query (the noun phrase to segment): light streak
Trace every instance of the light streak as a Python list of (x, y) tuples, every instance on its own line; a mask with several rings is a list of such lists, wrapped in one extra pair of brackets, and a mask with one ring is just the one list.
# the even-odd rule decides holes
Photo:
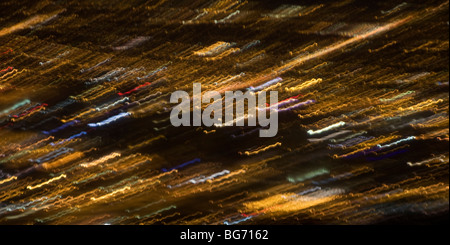
[(150, 73), (143, 77), (137, 77), (138, 80), (146, 79), (151, 77), (162, 71), (167, 69), (167, 66), (163, 66), (151, 72)]
[(138, 219), (146, 219), (157, 214), (161, 213), (165, 211), (167, 211), (171, 209), (175, 209), (178, 207), (175, 205), (171, 205), (171, 206), (164, 208), (161, 209), (151, 213), (144, 216), (135, 215), (137, 216), (134, 216)]
[(102, 157), (101, 158), (91, 162), (87, 163), (80, 164), (81, 167), (87, 168), (92, 167), (105, 162), (111, 159), (113, 159), (117, 157), (119, 157), (122, 155), (119, 153), (114, 152), (110, 154)]
[(128, 117), (131, 116), (131, 113), (127, 112), (124, 112), (109, 118), (103, 121), (95, 123), (89, 123), (88, 126), (91, 127), (101, 127), (105, 125), (107, 125), (122, 118)]
[(329, 170), (325, 168), (321, 168), (314, 171), (301, 175), (294, 177), (288, 177), (287, 180), (292, 183), (301, 182), (302, 182), (309, 179), (329, 173)]
[(84, 135), (87, 135), (87, 132), (83, 131), (79, 133), (71, 136), (68, 138), (58, 142), (59, 143), (50, 143), (51, 146), (55, 146), (58, 145), (63, 144), (76, 138), (78, 138)]
[(79, 123), (81, 121), (76, 120), (76, 119), (88, 114), (97, 111), (94, 109), (89, 109), (71, 118), (67, 119), (62, 119), (60, 120), (62, 123), (75, 122)]
[[(448, 162), (448, 156), (443, 155), (429, 159), (418, 162), (407, 162), (407, 165), (411, 167), (417, 166), (421, 166), (425, 164), (429, 164), (435, 162), (439, 162), (443, 163), (447, 161)], [(446, 158), (447, 160), (445, 160)]]
[(118, 94), (119, 96), (123, 96), (128, 95), (141, 89), (145, 87), (147, 87), (151, 85), (153, 83), (149, 82), (147, 82), (143, 84), (138, 86), (131, 90), (123, 93), (119, 92)]
[(17, 69), (12, 69), (12, 70), (5, 72), (1, 77), (0, 75), (0, 80), (3, 80), (4, 78), (8, 78), (9, 75), (15, 74), (14, 75), (9, 77), (10, 78), (12, 78), (18, 74), (17, 71)]
[(91, 197), (92, 202), (93, 201), (97, 201), (101, 200), (106, 199), (115, 195), (119, 193), (122, 193), (131, 189), (131, 187), (127, 186), (125, 187), (124, 187), (120, 189), (114, 191), (110, 193), (96, 198), (97, 197)]
[(241, 48), (240, 47), (240, 52), (242, 52), (261, 43), (261, 41), (259, 40), (255, 40), (245, 45)]
[(121, 103), (124, 103), (129, 101), (131, 100), (127, 97), (125, 97), (123, 98), (118, 100), (108, 105), (103, 105), (105, 106), (95, 108), (96, 111), (102, 111), (108, 109), (117, 105)]
[(271, 80), (259, 86), (255, 87), (250, 86), (248, 89), (249, 90), (254, 92), (264, 89), (264, 88), (269, 86), (280, 82), (284, 80), (280, 77), (278, 77), (276, 78)]
[(387, 99), (385, 99), (381, 98), (380, 101), (383, 102), (388, 102), (396, 100), (410, 94), (414, 94), (416, 92), (414, 91), (409, 91), (402, 93), (391, 98)]
[(235, 225), (239, 223), (244, 222), (251, 219), (252, 217), (253, 219), (253, 216), (250, 216), (246, 217), (242, 219), (231, 222), (225, 221), (224, 222), (225, 225)]
[(47, 181), (37, 185), (33, 186), (27, 186), (27, 189), (30, 190), (31, 190), (42, 187), (43, 186), (49, 184), (53, 182), (67, 177), (65, 174), (60, 174), (62, 175), (53, 178)]
[[(0, 37), (10, 34), (16, 31), (22, 30), (28, 28), (45, 21), (54, 17), (55, 12), (49, 15), (37, 15), (19, 23), (14, 25), (10, 27), (4, 28), (0, 30)], [(62, 11), (57, 11), (57, 13), (61, 12)]]
[(318, 186), (316, 186), (310, 189), (308, 189), (304, 191), (298, 193), (296, 194), (300, 196), (315, 192), (316, 191), (321, 190), (322, 188)]
[(288, 107), (279, 109), (275, 109), (279, 112), (283, 112), (293, 110), (298, 108), (301, 107), (311, 104), (315, 103), (317, 101), (313, 100), (306, 100), (308, 101), (298, 103)]
[(192, 160), (184, 163), (172, 168), (167, 169), (165, 168), (160, 169), (164, 172), (170, 172), (170, 171), (179, 169), (192, 164), (196, 163), (201, 162), (201, 159), (200, 158), (196, 158)]
[(5, 72), (7, 72), (13, 70), (14, 68), (10, 66), (8, 66), (8, 67), (2, 70), (0, 70), (0, 73)]
[(4, 55), (10, 53), (14, 52), (13, 51), (11, 48), (7, 48), (9, 49), (1, 53), (0, 54), (0, 55)]
[(79, 159), (85, 156), (84, 155), (82, 152), (76, 152), (62, 158), (55, 161), (51, 162), (42, 163), (42, 164), (38, 166), (38, 169), (48, 170), (60, 167), (68, 163)]
[(359, 136), (367, 133), (367, 131), (360, 131), (340, 139), (331, 139), (330, 142), (337, 143), (349, 140), (357, 136)]
[(43, 134), (50, 135), (48, 134), (53, 134), (66, 128), (77, 124), (81, 122), (77, 120), (72, 120), (74, 121), (71, 121), (60, 126), (60, 127), (53, 129), (49, 131), (42, 131)]
[(14, 180), (17, 180), (17, 177), (15, 176), (11, 176), (13, 177), (10, 177), (6, 179), (0, 180), (0, 185)]
[(150, 145), (159, 140), (167, 140), (167, 138), (163, 135), (159, 135), (150, 139), (135, 145), (131, 145), (127, 147), (130, 149), (132, 149), (141, 148)]
[(87, 69), (82, 69), (81, 68), (80, 73), (84, 73), (96, 68), (111, 61), (111, 59), (109, 58), (106, 59), (98, 63), (92, 67), (91, 67)]
[(215, 24), (220, 23), (226, 23), (224, 22), (230, 19), (234, 16), (240, 14), (240, 12), (241, 11), (237, 10), (236, 11), (232, 13), (226, 17), (222, 19), (218, 20), (214, 20), (214, 22)]
[(110, 81), (115, 77), (117, 76), (125, 70), (125, 68), (121, 67), (108, 72), (107, 74), (103, 75), (100, 77), (98, 77), (90, 79), (90, 82), (85, 82), (85, 84), (89, 85), (98, 83), (105, 80), (109, 82)]
[(296, 95), (298, 96), (293, 96), (281, 101), (279, 101), (279, 102), (272, 105), (271, 105), (268, 103), (266, 103), (266, 106), (270, 108), (271, 108), (271, 107), (276, 105), (277, 107), (275, 108), (278, 108), (287, 104), (294, 103), (292, 102), (296, 102), (298, 101), (298, 97), (302, 96), (300, 95)]
[(211, 56), (218, 54), (233, 46), (234, 44), (229, 43), (220, 41), (212, 45), (201, 50), (197, 51), (194, 52), (194, 55), (202, 57)]
[(276, 73), (279, 74), (283, 73), (303, 63), (312, 59), (317, 58), (342, 49), (357, 42), (359, 42), (365, 39), (370, 38), (376, 35), (380, 35), (382, 33), (386, 32), (404, 24), (410, 21), (413, 17), (409, 16), (391, 23), (373, 29), (363, 34), (356, 36), (345, 41), (334, 44), (306, 56), (300, 57), (288, 63), (277, 69)]
[[(66, 148), (64, 147), (59, 149), (58, 149), (42, 157), (35, 160), (33, 161), (39, 163), (40, 163), (48, 161), (55, 158), (59, 156), (67, 153), (72, 151), (74, 150), (70, 148)], [(32, 161), (34, 160), (29, 160)]]
[(216, 178), (208, 180), (206, 181), (209, 183), (217, 182), (221, 182), (223, 180), (233, 177), (233, 176), (241, 174), (246, 173), (246, 171), (242, 169), (238, 170), (237, 170), (229, 173), (223, 176)]
[(383, 145), (378, 144), (377, 147), (381, 149), (388, 148), (399, 144), (400, 143), (410, 141), (416, 139), (416, 137), (415, 136), (412, 136), (408, 137), (404, 139), (399, 140), (389, 144)]
[(114, 47), (113, 50), (120, 51), (126, 50), (139, 45), (149, 40), (150, 38), (151, 37), (141, 36), (139, 37), (137, 37), (129, 41), (125, 44), (121, 46), (117, 47)]
[(0, 112), (0, 115), (5, 114), (6, 114), (23, 106), (31, 103), (32, 102), (28, 99), (24, 99), (26, 100), (21, 101), (9, 108), (5, 109), (4, 110)]
[(277, 142), (271, 145), (266, 146), (258, 148), (258, 149), (251, 151), (246, 151), (242, 153), (240, 152), (241, 156), (243, 154), (249, 156), (253, 155), (258, 154), (261, 152), (267, 151), (268, 150), (282, 145), (282, 143), (281, 142)]
[(231, 172), (228, 170), (223, 170), (223, 171), (213, 174), (207, 177), (202, 176), (199, 178), (189, 180), (188, 182), (195, 184), (201, 183), (212, 180), (213, 179), (217, 177), (229, 174)]
[(34, 113), (42, 110), (45, 109), (46, 105), (47, 106), (49, 105), (44, 103), (40, 105), (38, 105), (36, 106), (26, 110), (18, 115), (11, 115), (12, 119), (10, 120), (15, 121), (19, 118), (25, 117), (30, 115)]
[(322, 129), (314, 131), (315, 130), (309, 130), (306, 132), (310, 135), (313, 135), (320, 134), (327, 131), (344, 126), (346, 123), (342, 121), (337, 123), (336, 123)]
[[(340, 144), (329, 144), (328, 146), (331, 148), (340, 148), (345, 149), (345, 148), (353, 146), (366, 141), (374, 139), (374, 137), (372, 137), (358, 136), (358, 137), (350, 139)], [(332, 141), (331, 139), (330, 141)]]
[(311, 138), (307, 140), (310, 142), (320, 142), (331, 139), (337, 136), (351, 132), (351, 130), (345, 130), (341, 131), (334, 133), (331, 134), (323, 137), (321, 138), (315, 139), (317, 138)]
[(237, 74), (239, 75), (232, 76), (232, 77), (220, 82), (214, 82), (214, 85), (219, 85), (231, 82), (232, 81), (241, 77), (245, 76), (246, 74), (242, 72), (243, 73)]

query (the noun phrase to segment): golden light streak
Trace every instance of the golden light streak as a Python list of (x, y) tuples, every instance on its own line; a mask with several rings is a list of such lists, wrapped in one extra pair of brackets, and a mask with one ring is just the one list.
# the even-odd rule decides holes
[(47, 181), (37, 185), (33, 186), (27, 186), (27, 189), (30, 190), (31, 190), (42, 187), (43, 186), (49, 184), (53, 182), (67, 177), (65, 174), (63, 174), (57, 177), (55, 177)]

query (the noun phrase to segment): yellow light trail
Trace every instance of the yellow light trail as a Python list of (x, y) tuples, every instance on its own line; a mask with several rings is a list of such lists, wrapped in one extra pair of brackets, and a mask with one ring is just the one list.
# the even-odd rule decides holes
[(278, 146), (281, 146), (282, 144), (281, 142), (277, 142), (277, 143), (263, 147), (259, 149), (252, 151), (246, 151), (242, 154), (244, 154), (248, 156), (257, 154), (264, 151), (268, 150), (272, 148), (274, 148)]
[(122, 156), (120, 155), (122, 154), (118, 153), (115, 152), (103, 157), (101, 157), (101, 158), (91, 162), (82, 164), (79, 166), (85, 167), (83, 168), (88, 168), (105, 162), (109, 160), (114, 158)]
[(27, 189), (30, 190), (31, 190), (42, 187), (43, 186), (51, 183), (60, 179), (68, 177), (64, 174), (61, 175), (57, 177), (55, 177), (47, 181), (37, 185), (33, 186), (27, 186)]
[(0, 181), (0, 185), (5, 183), (8, 182), (18, 179), (17, 178), (16, 176), (13, 176), (11, 177)]
[(21, 22), (10, 27), (4, 28), (0, 31), (0, 37), (10, 34), (16, 31), (28, 28), (51, 19), (56, 15), (62, 12), (64, 10), (60, 10), (60, 11), (45, 15), (38, 15)]

